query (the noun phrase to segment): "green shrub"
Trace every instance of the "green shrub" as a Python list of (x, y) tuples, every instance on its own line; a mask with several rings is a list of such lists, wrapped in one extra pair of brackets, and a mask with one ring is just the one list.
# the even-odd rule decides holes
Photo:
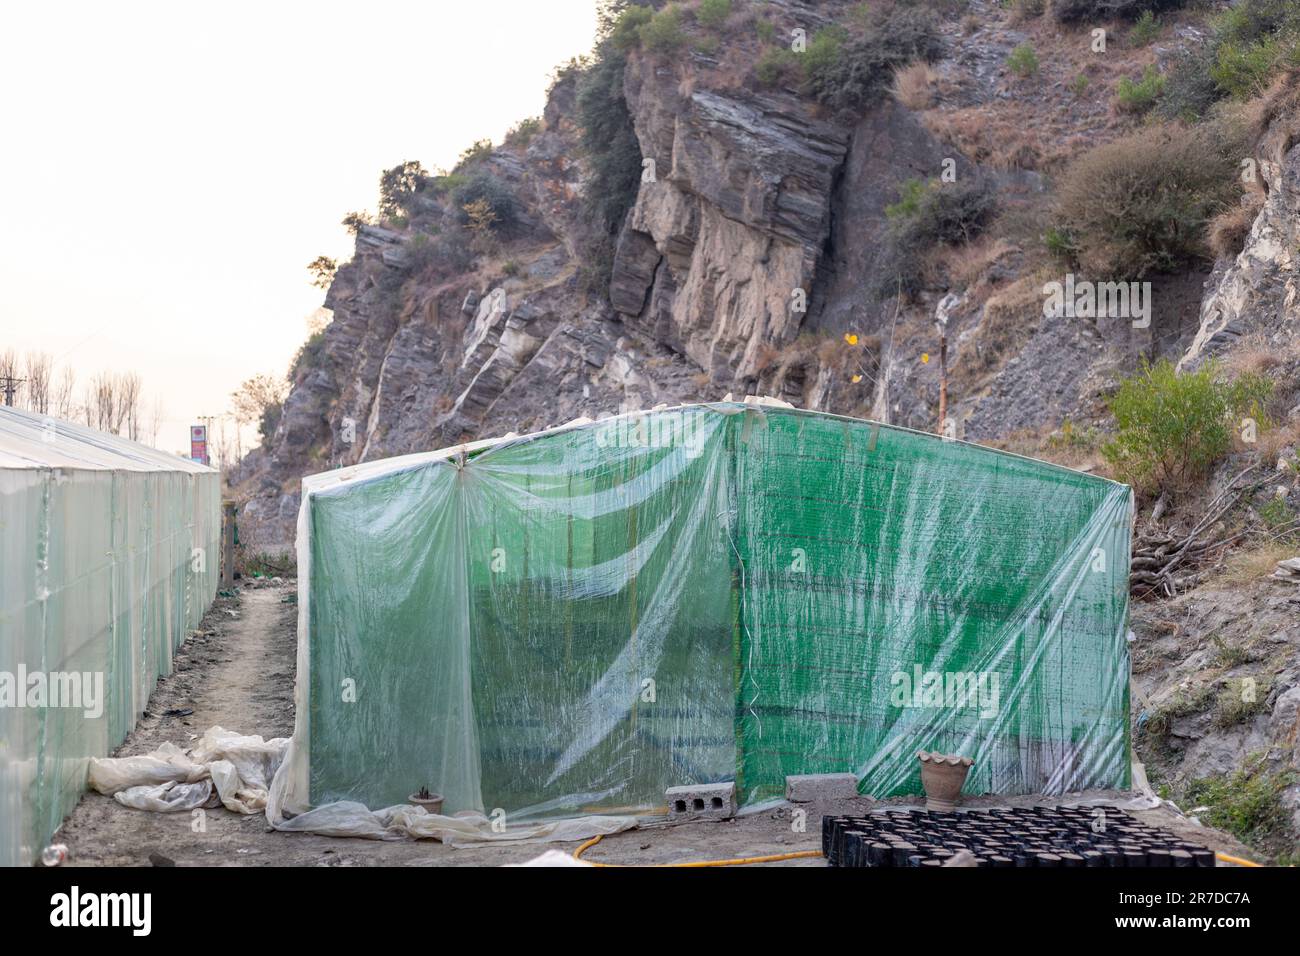
[(799, 84), (804, 78), (804, 66), (802, 56), (787, 48), (779, 47), (766, 50), (759, 58), (755, 67), (755, 76), (759, 83), (768, 87)]
[(1216, 649), (1214, 661), (1218, 666), (1229, 668), (1239, 666), (1252, 660), (1250, 652), (1242, 647), (1228, 644), (1221, 636), (1214, 634), (1210, 638)]
[(1300, 530), (1292, 527), (1296, 519), (1296, 513), (1288, 504), (1286, 499), (1281, 497), (1272, 497), (1258, 509), (1259, 517), (1268, 530), (1275, 533), (1274, 538), (1282, 543), (1293, 542), (1300, 534)]
[(1139, 16), (1128, 31), (1128, 40), (1135, 46), (1140, 47), (1145, 46), (1152, 42), (1159, 33), (1161, 28), (1158, 20), (1153, 12), (1148, 9)]
[(519, 121), (506, 133), (505, 143), (511, 146), (522, 148), (527, 146), (531, 140), (542, 129), (543, 123), (541, 117), (530, 117)]
[(1213, 48), (1207, 43), (1178, 53), (1167, 74), (1163, 93), (1158, 108), (1159, 114), (1169, 119), (1194, 122), (1204, 116), (1216, 102), (1223, 98), (1223, 94), (1211, 74), (1215, 56)]
[(645, 6), (634, 5), (625, 8), (612, 26), (608, 38), (610, 45), (615, 49), (624, 52), (640, 44), (640, 30), (652, 20), (655, 14), (654, 10)]
[(451, 193), (451, 200), (460, 212), (457, 219), (462, 225), (470, 222), (470, 216), (465, 207), (483, 200), (495, 218), (491, 227), (493, 231), (508, 231), (518, 220), (519, 204), (514, 195), (501, 180), (487, 172), (479, 172), (472, 175)]
[(585, 293), (606, 294), (613, 259), (614, 239), (638, 193), (643, 159), (624, 95), (623, 81), (628, 49), (639, 40), (639, 31), (654, 15), (647, 7), (634, 6), (626, 8), (612, 25), (576, 78), (577, 117), (589, 175), (584, 194), (584, 211), (596, 226), (584, 249), (578, 284)]
[(1117, 89), (1117, 100), (1121, 110), (1134, 113), (1145, 113), (1153, 107), (1163, 91), (1166, 80), (1153, 64), (1145, 69), (1141, 81), (1135, 81), (1127, 77), (1121, 77)]
[(765, 19), (760, 19), (755, 24), (756, 33), (760, 41), (765, 44), (770, 44), (775, 40), (776, 32), (776, 26), (772, 21)]
[(1048, 254), (1058, 261), (1066, 263), (1072, 263), (1076, 260), (1078, 251), (1075, 241), (1068, 231), (1054, 226), (1049, 226), (1043, 234), (1043, 242)]
[(1300, 5), (1291, 0), (1239, 0), (1210, 21), (1210, 38), (1203, 44), (1183, 54), (1174, 66), (1163, 112), (1166, 116), (1193, 120), (1204, 115), (1215, 101), (1228, 97), (1249, 97), (1264, 89), (1280, 71), (1300, 64)]
[(652, 52), (663, 53), (671, 52), (682, 46), (686, 37), (681, 25), (681, 11), (676, 5), (670, 5), (657, 12), (638, 29), (638, 36), (642, 47)]
[(640, 184), (642, 156), (623, 91), (625, 56), (611, 41), (598, 46), (595, 61), (579, 79), (577, 89), (577, 113), (582, 132), (581, 140), (590, 170), (584, 201), (590, 214), (594, 215), (604, 234), (611, 235), (620, 228), (625, 214), (635, 200)]
[(702, 0), (695, 12), (696, 19), (704, 27), (715, 30), (723, 26), (732, 13), (732, 0)]
[(1188, 786), (1184, 801), (1191, 805), (1204, 804), (1210, 808), (1198, 815), (1203, 822), (1217, 828), (1226, 830), (1247, 844), (1257, 848), (1271, 848), (1287, 841), (1292, 835), (1290, 814), (1282, 800), (1286, 790), (1294, 780), (1294, 773), (1287, 771), (1269, 772), (1262, 756), (1256, 755), (1240, 769), (1230, 774), (1199, 779)]
[(465, 149), (459, 156), (455, 171), (461, 171), (466, 169), (470, 166), (486, 160), (491, 154), (493, 145), (490, 139), (482, 139), (475, 142)]
[(1230, 449), (1236, 417), (1249, 412), (1258, 414), (1273, 390), (1268, 378), (1248, 373), (1230, 382), (1220, 378), (1217, 364), (1208, 362), (1196, 371), (1179, 374), (1167, 359), (1153, 365), (1146, 363), (1137, 374), (1123, 381), (1108, 405), (1117, 425), (1116, 435), (1102, 446), (1103, 455), (1122, 479), (1147, 492), (1180, 490), (1204, 476)]
[(916, 60), (932, 62), (943, 56), (943, 45), (935, 20), (928, 10), (895, 5), (884, 17), (874, 18), (861, 35), (852, 35), (840, 27), (829, 27), (817, 32), (803, 56), (809, 91), (821, 101), (836, 108), (858, 110), (866, 106), (892, 81), (894, 69)]
[(418, 161), (407, 161), (381, 173), (379, 191), (379, 210), (382, 216), (390, 218), (408, 211), (411, 201), (420, 190), (428, 177), (428, 173)]
[(1157, 13), (1178, 9), (1186, 5), (1187, 0), (1052, 0), (1052, 15), (1060, 22), (1075, 22), (1086, 21), (1094, 23), (1117, 18), (1135, 19), (1148, 12)]
[(1026, 78), (1037, 73), (1039, 68), (1039, 61), (1031, 43), (1025, 42), (1014, 48), (1007, 58), (1006, 65), (1011, 72), (1022, 78)]
[(274, 402), (264, 407), (258, 422), (258, 432), (264, 446), (268, 445), (274, 434), (281, 416), (283, 408), (282, 402)]
[(1210, 75), (1218, 89), (1228, 96), (1247, 97), (1263, 91), (1271, 78), (1284, 61), (1289, 47), (1281, 37), (1273, 37), (1251, 44), (1226, 42), (1219, 45), (1214, 63), (1210, 68)]
[(1242, 679), (1227, 682), (1218, 697), (1212, 724), (1216, 729), (1225, 730), (1250, 720), (1267, 709), (1267, 698), (1270, 688), (1266, 682), (1258, 682), (1247, 699), (1247, 686)]
[(291, 363), (288, 377), (291, 382), (296, 382), (301, 374), (311, 370), (329, 368), (329, 362), (325, 349), (325, 336), (322, 330), (311, 335), (299, 349)]
[(466, 183), (469, 177), (462, 173), (450, 173), (434, 176), (426, 181), (423, 191), (428, 195), (437, 196), (449, 193)]
[(991, 219), (996, 207), (996, 193), (983, 180), (966, 180), (956, 183), (924, 182), (912, 179), (902, 184), (898, 201), (886, 207), (887, 226), (883, 243), (877, 282), (872, 294), (880, 298), (898, 291), (910, 295), (920, 290), (923, 282), (922, 268), (925, 254), (937, 245), (968, 242), (979, 234)]
[(830, 79), (839, 68), (843, 59), (843, 47), (850, 40), (850, 35), (845, 27), (835, 24), (818, 30), (809, 41), (805, 51), (799, 54), (805, 74), (810, 77), (814, 91), (823, 99), (828, 99), (821, 91), (820, 86), (829, 83)]
[(1151, 271), (1170, 271), (1210, 257), (1205, 238), (1207, 224), (1219, 212), (1239, 202), (1238, 163), (1246, 148), (1244, 124), (1224, 119), (1188, 128), (1175, 123), (1151, 127), (1091, 149), (1067, 168), (1057, 189), (1058, 228), (1073, 238), (1078, 264), (1087, 272), (1106, 279), (1139, 279)]

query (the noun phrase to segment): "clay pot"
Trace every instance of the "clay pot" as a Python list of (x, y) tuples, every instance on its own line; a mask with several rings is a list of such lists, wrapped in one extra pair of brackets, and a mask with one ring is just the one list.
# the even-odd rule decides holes
[(973, 761), (970, 757), (919, 751), (917, 755), (921, 763), (921, 780), (926, 796), (926, 806), (928, 811), (952, 812), (960, 799), (961, 790)]
[(423, 807), (427, 813), (437, 815), (441, 814), (444, 800), (443, 795), (436, 793), (431, 793), (427, 798), (421, 798), (417, 794), (413, 794), (408, 797), (408, 801), (411, 805), (416, 806)]

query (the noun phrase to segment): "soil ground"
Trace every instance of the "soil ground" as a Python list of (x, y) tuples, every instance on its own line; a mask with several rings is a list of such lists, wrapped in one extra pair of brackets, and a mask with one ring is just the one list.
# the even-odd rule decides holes
[[(140, 722), (113, 755), (143, 754), (168, 741), (187, 748), (211, 725), (268, 738), (292, 735), (297, 608), (294, 582), (252, 582), (233, 597), (219, 597), (199, 627), (176, 653), (173, 674), (160, 681)], [(107, 796), (88, 792), (67, 819), (55, 839), (69, 846), (69, 864), (120, 866), (162, 864), (210, 866), (487, 866), (526, 861), (551, 848), (572, 852), (578, 843), (450, 849), (435, 841), (387, 842), (275, 832), (261, 815), (243, 816), (220, 808), (206, 812), (206, 832), (193, 832), (189, 813), (162, 814), (128, 809)], [(796, 833), (792, 805), (783, 805), (725, 822), (648, 826), (607, 837), (584, 856), (595, 862), (641, 865), (773, 855), (820, 848), (820, 817), (825, 813), (863, 812), (882, 803), (864, 799), (797, 805), (806, 812), (806, 831)], [(1222, 853), (1254, 858), (1239, 842), (1163, 808), (1133, 814)], [(967, 799), (967, 806), (1014, 805), (1129, 799), (1132, 794), (1091, 791), (1055, 800), (1035, 797)], [(818, 856), (771, 864), (789, 866), (825, 866)], [(905, 805), (915, 801), (896, 800), (885, 803)], [(167, 716), (189, 710), (188, 716)]]

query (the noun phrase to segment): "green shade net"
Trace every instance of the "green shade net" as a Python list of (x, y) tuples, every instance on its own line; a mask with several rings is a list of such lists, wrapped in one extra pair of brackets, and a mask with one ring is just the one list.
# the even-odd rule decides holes
[(967, 792), (1052, 792), (1127, 784), (1127, 594), (1130, 491), (1123, 485), (1001, 452), (866, 422), (786, 409), (714, 404), (638, 414), (453, 453), (415, 456), (308, 481), (300, 529), (300, 563), (308, 577), (301, 626), (298, 746), (304, 750), (299, 788), (316, 805), (344, 799), (387, 807), (424, 785), (447, 796), (446, 810), (503, 808), (512, 818), (653, 808), (671, 785), (735, 780), (743, 804), (781, 796), (787, 774), (853, 771), (864, 794), (919, 794), (918, 748), (961, 753), (975, 758)]

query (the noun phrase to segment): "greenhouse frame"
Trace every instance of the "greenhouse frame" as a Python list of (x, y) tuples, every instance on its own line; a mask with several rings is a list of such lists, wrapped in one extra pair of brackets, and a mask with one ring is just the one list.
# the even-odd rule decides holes
[(1050, 793), (1129, 785), (1127, 615), (1132, 491), (1107, 479), (985, 447), (867, 421), (749, 401), (664, 408), (342, 469), (305, 479), (298, 533), (300, 586), (297, 717), (285, 796), (290, 812), (346, 799), (377, 807), (401, 803), (422, 785), (446, 795), (445, 812), (503, 809), (514, 818), (656, 810), (670, 786), (733, 780), (742, 806), (781, 797), (787, 775), (852, 771), (861, 794), (882, 797), (920, 793), (918, 749), (974, 757), (966, 793)]
[(117, 436), (38, 414), (0, 406), (0, 865), (31, 864), (84, 791), (89, 758), (105, 756), (125, 738), (143, 711), (158, 678), (171, 672), (173, 653), (215, 598), (219, 571), (220, 475), (216, 470)]

